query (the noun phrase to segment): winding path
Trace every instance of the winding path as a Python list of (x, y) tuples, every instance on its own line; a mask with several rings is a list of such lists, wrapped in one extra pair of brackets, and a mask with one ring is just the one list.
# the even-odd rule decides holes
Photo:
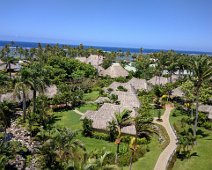
[(163, 115), (161, 118), (163, 121), (160, 122), (156, 121), (157, 118), (154, 119), (154, 123), (156, 123), (162, 125), (166, 130), (168, 134), (170, 139), (170, 143), (169, 144), (163, 151), (160, 155), (158, 159), (156, 164), (155, 165), (154, 170), (166, 170), (166, 168), (168, 164), (170, 158), (176, 149), (177, 147), (177, 138), (170, 124), (169, 119), (170, 113), (173, 108), (169, 105), (166, 105), (166, 109)]
[(82, 116), (85, 114), (81, 112), (80, 111), (76, 109), (72, 111), (74, 111), (74, 112)]

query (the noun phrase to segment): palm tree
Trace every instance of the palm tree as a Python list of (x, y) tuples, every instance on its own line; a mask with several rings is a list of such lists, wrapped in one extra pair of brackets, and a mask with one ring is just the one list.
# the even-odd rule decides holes
[[(25, 124), (26, 116), (26, 105), (27, 95), (29, 91), (29, 84), (28, 84), (24, 81), (20, 81), (16, 83), (15, 87), (14, 91), (15, 89), (15, 94), (19, 97), (17, 98), (22, 98), (22, 104), (23, 102), (22, 106), (23, 104), (22, 108), (23, 106), (23, 121)], [(22, 97), (21, 96), (22, 94)]]
[(121, 130), (122, 128), (128, 126), (132, 124), (132, 120), (130, 116), (131, 111), (127, 110), (123, 110), (122, 112), (118, 113), (115, 114), (116, 120), (117, 126), (116, 124), (118, 133), (115, 143), (117, 144), (116, 155), (115, 162), (117, 165), (118, 161), (119, 147), (120, 147), (121, 139), (122, 136), (120, 135), (122, 135)]
[(193, 81), (195, 89), (196, 103), (196, 111), (194, 127), (194, 137), (196, 138), (197, 125), (198, 119), (198, 113), (199, 101), (200, 89), (205, 81), (209, 79), (211, 79), (210, 78), (212, 74), (212, 64), (211, 59), (208, 58), (204, 56), (200, 56), (200, 57), (193, 58), (190, 63), (190, 67), (192, 68), (192, 72), (193, 74), (191, 78), (192, 82)]
[(129, 169), (130, 170), (132, 169), (132, 165), (133, 157), (136, 151), (137, 147), (137, 137), (135, 138), (136, 137), (132, 137), (130, 142), (129, 147), (131, 150), (130, 164)]
[(30, 86), (33, 91), (33, 111), (35, 114), (36, 110), (36, 101), (37, 91), (42, 93), (44, 91), (45, 87), (45, 85), (49, 85), (49, 80), (47, 76), (46, 70), (40, 64), (36, 63), (27, 68), (23, 68), (21, 71), (21, 78), (25, 83), (26, 84)]
[(12, 75), (11, 77), (11, 64), (15, 64), (17, 61), (18, 60), (13, 57), (8, 56), (4, 58), (2, 58), (3, 60), (6, 64), (6, 69), (8, 70), (10, 79), (11, 79)]
[(131, 54), (129, 50), (127, 51), (126, 51), (125, 55), (127, 63), (128, 62), (130, 62), (130, 59), (129, 58)]

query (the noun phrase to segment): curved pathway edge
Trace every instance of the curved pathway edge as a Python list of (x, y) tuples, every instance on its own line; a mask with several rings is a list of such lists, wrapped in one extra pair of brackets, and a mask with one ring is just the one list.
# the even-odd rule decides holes
[(166, 108), (164, 114), (161, 116), (162, 122), (158, 122), (156, 117), (155, 119), (154, 117), (154, 123), (162, 125), (166, 130), (169, 136), (170, 140), (170, 142), (167, 147), (163, 150), (158, 159), (155, 165), (154, 170), (166, 170), (167, 166), (169, 162), (170, 157), (172, 156), (175, 151), (177, 147), (177, 138), (170, 124), (169, 119), (170, 113), (173, 108), (172, 106), (168, 105), (166, 105)]

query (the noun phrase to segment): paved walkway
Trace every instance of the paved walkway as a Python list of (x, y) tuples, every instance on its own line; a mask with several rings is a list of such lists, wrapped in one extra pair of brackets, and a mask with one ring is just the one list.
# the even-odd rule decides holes
[(162, 125), (166, 130), (168, 134), (170, 139), (170, 143), (169, 144), (163, 151), (160, 155), (154, 168), (154, 170), (166, 170), (166, 169), (169, 159), (177, 147), (177, 138), (171, 127), (169, 120), (170, 113), (173, 108), (169, 105), (166, 105), (166, 109), (163, 116), (161, 116), (161, 119), (164, 121), (160, 122), (156, 121), (157, 118), (154, 119), (154, 123), (156, 123)]
[(72, 111), (74, 111), (74, 112), (82, 116), (85, 114), (81, 112), (80, 111), (76, 109)]

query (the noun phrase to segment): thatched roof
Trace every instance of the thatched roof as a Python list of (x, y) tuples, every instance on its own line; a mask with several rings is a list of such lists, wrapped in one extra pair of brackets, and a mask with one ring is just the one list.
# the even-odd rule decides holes
[(182, 91), (180, 87), (178, 87), (172, 90), (172, 95), (176, 97), (183, 97), (185, 95), (183, 91)]
[(94, 102), (97, 103), (101, 103), (110, 102), (110, 99), (107, 97), (100, 97)]
[(93, 65), (93, 66), (97, 68), (97, 66), (101, 65), (103, 62), (103, 56), (99, 55), (90, 55), (88, 58), (84, 57), (76, 57), (76, 59), (84, 63)]
[(19, 100), (14, 94), (13, 92), (7, 92), (9, 93), (1, 94), (0, 95), (0, 102), (6, 101), (11, 102), (18, 102)]
[[(0, 102), (6, 101), (13, 102), (22, 102), (23, 100), (22, 96), (20, 93), (20, 98), (18, 98), (16, 94), (13, 92), (7, 92), (9, 93), (1, 94), (0, 95)], [(54, 96), (54, 94), (55, 96), (57, 92), (57, 88), (56, 85), (52, 85), (48, 87), (49, 86), (47, 86), (44, 92), (45, 95), (49, 98), (53, 98)], [(27, 93), (27, 97), (26, 95), (27, 100), (31, 100), (33, 98), (33, 94), (32, 90), (29, 90)], [(39, 95), (39, 93), (36, 94)]]
[(112, 78), (122, 77), (126, 77), (130, 74), (118, 63), (113, 63), (110, 67), (105, 70), (101, 71), (100, 74), (100, 75), (105, 76), (110, 76)]
[(147, 81), (145, 79), (141, 79), (135, 78), (134, 77), (127, 83), (133, 86), (136, 90), (148, 90), (148, 88)]
[[(114, 119), (115, 121), (115, 114), (120, 112), (124, 110), (125, 109), (131, 110), (131, 117), (135, 117), (137, 113), (136, 113), (134, 109), (127, 107), (121, 107), (120, 105), (116, 105), (108, 103), (106, 103), (97, 111), (87, 111), (83, 117), (82, 115), (82, 119), (86, 117), (87, 118), (92, 120), (93, 121), (92, 125), (94, 129), (102, 130), (106, 131), (107, 129), (108, 123)], [(130, 126), (129, 126), (122, 129), (122, 132), (127, 134), (131, 134), (135, 135), (135, 127), (133, 127), (134, 125)]]
[(44, 93), (48, 98), (53, 98), (57, 93), (57, 86), (55, 85), (50, 85), (52, 86), (47, 86)]
[(110, 88), (114, 90), (112, 91), (116, 91), (117, 89), (117, 87), (122, 86), (128, 90), (129, 91), (131, 91), (133, 86), (134, 90), (147, 90), (149, 89), (147, 83), (148, 82), (144, 79), (140, 79), (136, 78), (133, 77), (132, 79), (125, 83), (115, 82), (114, 82), (107, 88), (104, 88), (106, 92), (108, 88)]
[(127, 83), (114, 82), (106, 89), (110, 88), (114, 90), (115, 92), (117, 89), (117, 87), (122, 86), (128, 90), (130, 89), (130, 87), (128, 83)]
[(201, 104), (203, 105), (199, 105), (198, 110), (201, 112), (207, 113), (208, 114), (208, 118), (212, 120), (212, 106), (210, 105), (205, 105)]
[(127, 92), (119, 91), (115, 91), (111, 93), (118, 95), (118, 101), (120, 101), (120, 105), (128, 107), (137, 108), (141, 107), (140, 106), (140, 103), (138, 97), (137, 99), (137, 95), (133, 92), (132, 91), (130, 92), (131, 91)]
[(6, 63), (5, 65), (2, 61), (2, 63), (0, 63), (0, 71), (7, 69), (6, 68)]
[(76, 57), (76, 60), (79, 60), (81, 62), (86, 63), (87, 59), (86, 57)]
[(164, 85), (169, 82), (167, 78), (159, 76), (156, 76), (152, 77), (149, 81), (148, 79), (148, 83), (152, 84), (153, 85)]
[(99, 55), (90, 55), (87, 59), (86, 63), (87, 61), (88, 65), (89, 63), (94, 66), (98, 66), (102, 64), (103, 62), (103, 56)]

